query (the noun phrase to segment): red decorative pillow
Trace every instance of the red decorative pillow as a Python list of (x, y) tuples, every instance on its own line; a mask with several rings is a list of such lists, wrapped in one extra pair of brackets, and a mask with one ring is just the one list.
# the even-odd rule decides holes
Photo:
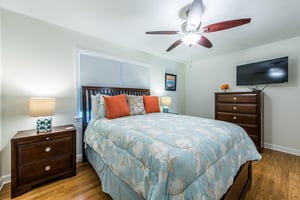
[(160, 112), (160, 108), (158, 98), (158, 96), (143, 96), (144, 104), (145, 109), (146, 113)]
[(106, 110), (106, 116), (108, 119), (112, 119), (125, 116), (129, 116), (130, 114), (127, 103), (126, 98), (127, 97), (123, 94), (124, 95), (119, 95), (107, 97), (108, 96), (103, 96), (105, 104)]

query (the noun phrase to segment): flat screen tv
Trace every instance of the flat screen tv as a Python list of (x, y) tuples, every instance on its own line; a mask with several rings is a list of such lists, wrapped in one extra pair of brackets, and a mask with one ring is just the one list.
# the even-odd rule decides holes
[(288, 82), (288, 57), (283, 57), (254, 63), (247, 64), (237, 66), (236, 75), (236, 84), (237, 86), (250, 85), (269, 84), (278, 83), (283, 83)]

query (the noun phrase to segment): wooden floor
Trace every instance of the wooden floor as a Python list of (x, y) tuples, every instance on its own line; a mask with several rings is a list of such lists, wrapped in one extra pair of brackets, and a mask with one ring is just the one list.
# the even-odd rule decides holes
[[(300, 157), (287, 154), (266, 149), (262, 152), (263, 160), (253, 164), (253, 180), (251, 189), (246, 194), (246, 200), (300, 200)], [(79, 163), (77, 169), (77, 176), (43, 185), (28, 192), (14, 199), (17, 200), (53, 200), (51, 199), (58, 200), (111, 200), (111, 198), (106, 194), (102, 192), (101, 185), (96, 174), (88, 163)], [(10, 199), (10, 184), (6, 184), (0, 192), (0, 199), (5, 200)]]

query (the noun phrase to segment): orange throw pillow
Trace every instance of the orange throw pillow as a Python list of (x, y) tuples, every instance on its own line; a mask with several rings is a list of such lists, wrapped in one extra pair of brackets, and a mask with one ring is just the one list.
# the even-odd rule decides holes
[(110, 96), (110, 97), (103, 96), (105, 104), (106, 110), (106, 116), (108, 119), (112, 119), (125, 116), (129, 116), (130, 114), (126, 99), (126, 97), (123, 93), (123, 95)]
[(160, 108), (158, 98), (158, 96), (143, 96), (144, 104), (145, 109), (146, 113), (160, 112)]

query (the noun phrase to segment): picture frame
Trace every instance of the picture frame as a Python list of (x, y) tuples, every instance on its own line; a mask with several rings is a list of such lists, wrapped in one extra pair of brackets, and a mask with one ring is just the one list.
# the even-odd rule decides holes
[(174, 74), (165, 73), (165, 90), (170, 91), (176, 91), (176, 84), (177, 80), (176, 79), (176, 75)]

